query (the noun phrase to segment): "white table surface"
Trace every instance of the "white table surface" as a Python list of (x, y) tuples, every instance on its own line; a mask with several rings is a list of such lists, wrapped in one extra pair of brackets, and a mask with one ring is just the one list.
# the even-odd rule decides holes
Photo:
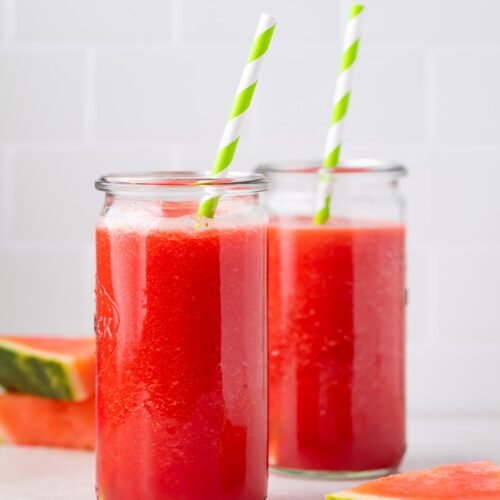
[[(96, 500), (93, 493), (94, 453), (54, 450), (39, 448), (0, 446), (0, 500)], [(500, 415), (479, 417), (417, 418), (409, 421), (408, 450), (402, 469), (406, 470), (431, 466), (444, 463), (486, 459), (500, 463)], [(268, 500), (305, 500), (322, 499), (324, 493), (344, 489), (354, 483), (295, 479), (271, 474)]]

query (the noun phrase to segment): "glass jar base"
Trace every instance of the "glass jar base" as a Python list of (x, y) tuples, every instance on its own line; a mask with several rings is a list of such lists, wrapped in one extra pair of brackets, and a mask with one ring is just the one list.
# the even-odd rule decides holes
[(338, 480), (351, 480), (375, 478), (380, 477), (397, 472), (398, 466), (378, 469), (354, 471), (339, 471), (319, 470), (297, 469), (273, 466), (270, 466), (270, 471), (279, 475), (291, 476), (295, 477)]

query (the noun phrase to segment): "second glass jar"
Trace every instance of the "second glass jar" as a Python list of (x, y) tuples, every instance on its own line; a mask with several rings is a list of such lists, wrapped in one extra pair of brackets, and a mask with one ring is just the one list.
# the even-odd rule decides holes
[(401, 461), (405, 448), (404, 342), (405, 332), (405, 228), (403, 222), (403, 201), (398, 190), (398, 181), (406, 172), (402, 166), (371, 160), (351, 160), (335, 170), (329, 220), (324, 226), (312, 224), (320, 168), (319, 163), (264, 165), (257, 169), (268, 177), (271, 188), (267, 195), (267, 208), (270, 215), (269, 240), (269, 318), (270, 466), (280, 471), (295, 474), (357, 477), (383, 474), (396, 468)]

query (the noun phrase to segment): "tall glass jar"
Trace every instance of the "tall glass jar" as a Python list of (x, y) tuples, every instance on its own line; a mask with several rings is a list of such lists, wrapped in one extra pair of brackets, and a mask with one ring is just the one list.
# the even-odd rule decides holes
[(264, 165), (257, 170), (267, 176), (271, 185), (266, 202), (270, 216), (269, 241), (269, 288), (270, 466), (285, 473), (355, 477), (383, 474), (397, 467), (405, 451), (405, 388), (404, 384), (405, 290), (405, 230), (403, 220), (403, 201), (398, 190), (398, 181), (406, 172), (402, 166), (367, 160), (353, 160), (345, 163), (332, 174), (333, 191), (329, 219), (323, 226), (312, 223), (321, 163)]
[[(99, 500), (231, 499), (252, 500), (265, 498), (267, 487), (267, 394), (266, 271), (267, 217), (259, 202), (259, 193), (268, 187), (262, 175), (235, 174), (225, 179), (204, 178), (193, 172), (154, 173), (107, 175), (95, 182), (97, 189), (105, 192), (104, 205), (97, 222), (96, 239), (97, 265), (95, 330), (97, 339), (97, 496)], [(201, 198), (208, 188), (220, 196), (215, 218), (201, 220), (194, 215)]]

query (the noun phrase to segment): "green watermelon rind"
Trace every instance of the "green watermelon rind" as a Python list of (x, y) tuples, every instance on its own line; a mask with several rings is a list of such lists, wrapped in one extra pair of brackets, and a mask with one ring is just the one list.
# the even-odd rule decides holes
[(81, 399), (82, 388), (80, 380), (72, 358), (66, 355), (55, 354), (35, 349), (14, 341), (0, 339), (0, 385), (10, 391), (18, 392), (48, 398), (72, 402)]

